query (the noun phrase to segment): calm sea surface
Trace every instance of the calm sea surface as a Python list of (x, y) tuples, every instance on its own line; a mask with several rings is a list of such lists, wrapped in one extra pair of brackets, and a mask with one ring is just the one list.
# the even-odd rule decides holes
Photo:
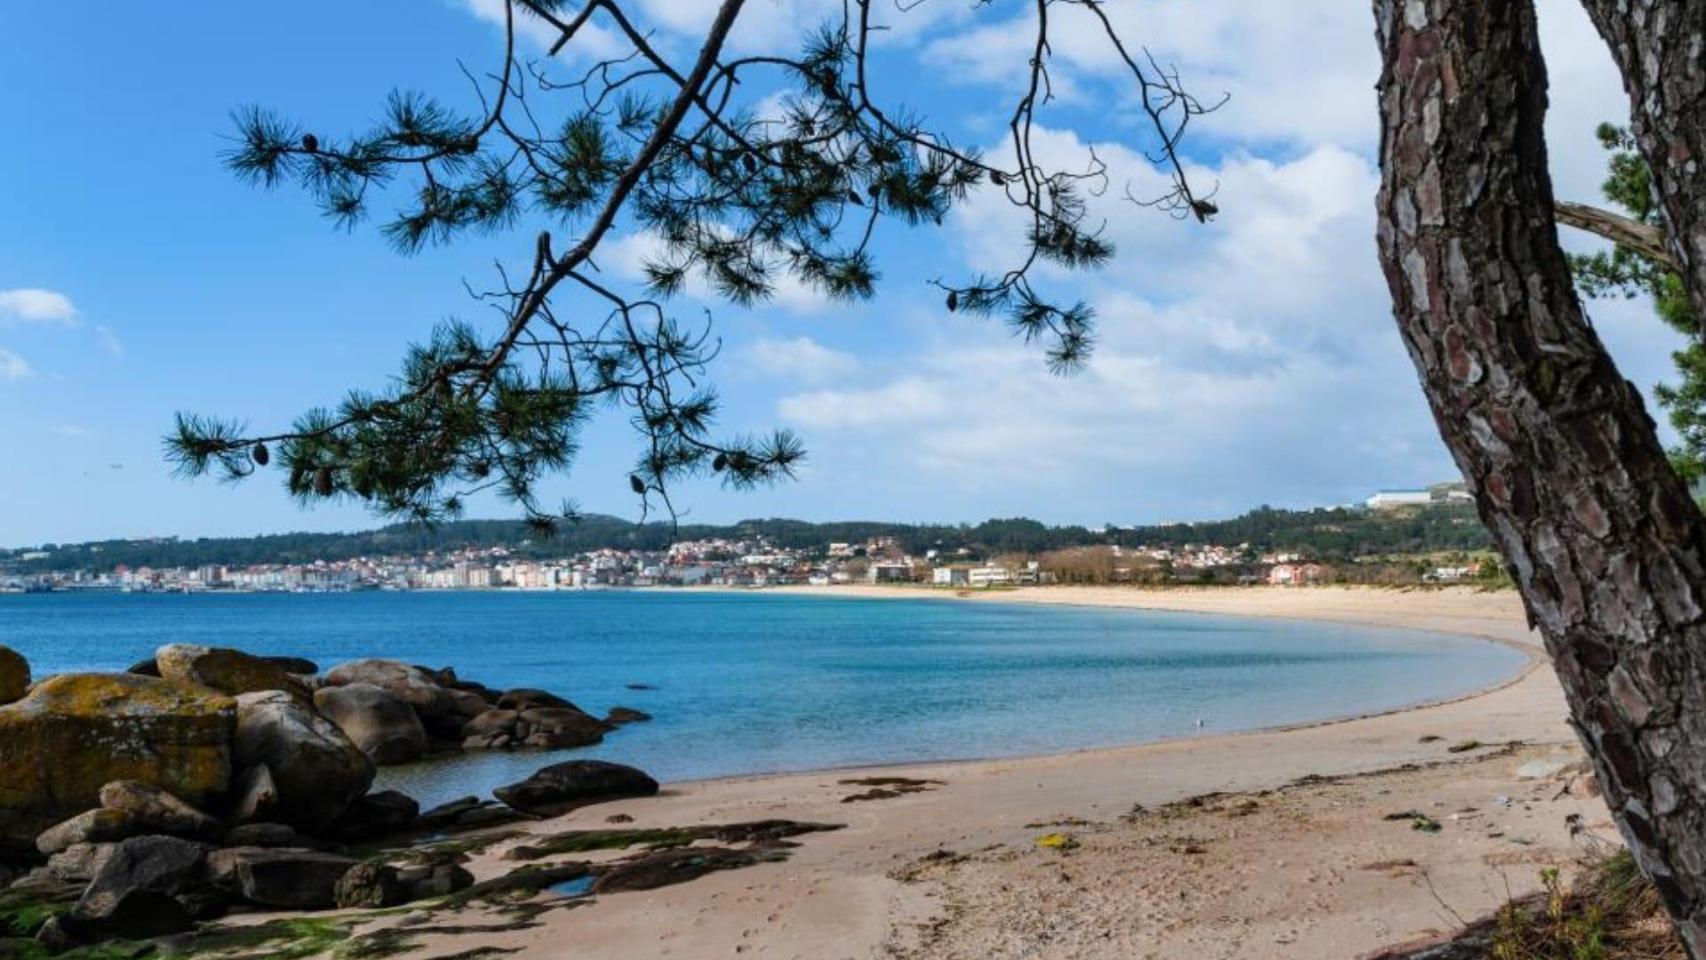
[(519, 779), (546, 763), (581, 755), (635, 764), (664, 781), (856, 764), (1021, 755), (1189, 736), (1246, 729), (1334, 717), (1442, 698), (1496, 683), (1520, 669), (1522, 654), (1490, 643), (1411, 631), (1203, 615), (932, 600), (863, 600), (791, 595), (608, 591), (576, 593), (367, 593), (335, 595), (0, 595), (0, 640), (28, 657), (36, 673), (122, 669), (166, 643), (189, 642), (308, 657), (324, 667), (373, 655), (456, 669), (460, 675), (499, 688), (530, 686), (556, 691), (596, 714), (618, 704), (647, 710), (656, 720), (623, 728), (596, 747), (576, 751), (488, 753), (381, 771), (381, 783), (407, 790), (429, 804)]

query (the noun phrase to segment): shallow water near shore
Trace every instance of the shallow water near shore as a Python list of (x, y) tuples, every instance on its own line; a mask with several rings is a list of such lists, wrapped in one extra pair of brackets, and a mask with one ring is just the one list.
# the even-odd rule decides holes
[(499, 688), (533, 686), (557, 692), (595, 714), (620, 704), (650, 712), (655, 720), (620, 728), (598, 746), (578, 750), (477, 753), (381, 770), (379, 786), (402, 788), (428, 805), (513, 781), (548, 763), (585, 756), (631, 763), (666, 781), (873, 764), (1029, 755), (1322, 720), (1439, 700), (1494, 685), (1518, 672), (1526, 657), (1512, 648), (1463, 637), (1353, 625), (1130, 610), (914, 599), (866, 600), (793, 594), (595, 591), (550, 593), (445, 592), (302, 595), (163, 595), (73, 594), (0, 596), (0, 641), (25, 654), (37, 676), (73, 670), (120, 670), (170, 642), (232, 646), (258, 653), (309, 657), (325, 668), (346, 660), (376, 656), (456, 669), (459, 675)]

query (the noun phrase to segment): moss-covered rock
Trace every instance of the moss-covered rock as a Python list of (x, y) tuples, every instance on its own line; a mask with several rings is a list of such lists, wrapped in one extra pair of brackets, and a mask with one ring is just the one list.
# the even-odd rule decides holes
[(223, 793), (229, 785), (236, 703), (230, 698), (198, 686), (129, 674), (64, 674), (38, 682), (24, 698), (0, 708), (0, 814), (0, 845), (35, 836), (47, 827), (99, 804), (101, 787), (116, 780), (135, 780), (164, 789), (194, 804)]
[(0, 705), (11, 703), (23, 697), (29, 687), (31, 678), (29, 665), (22, 655), (5, 646), (0, 645)]

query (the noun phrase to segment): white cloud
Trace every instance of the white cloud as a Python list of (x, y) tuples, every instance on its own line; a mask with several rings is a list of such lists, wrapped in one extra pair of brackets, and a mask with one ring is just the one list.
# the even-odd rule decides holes
[(778, 404), (779, 413), (785, 421), (802, 426), (830, 431), (879, 427), (900, 423), (916, 423), (950, 415), (953, 408), (947, 393), (937, 385), (914, 376), (884, 385), (866, 389), (812, 391), (783, 397)]
[[(645, 264), (662, 259), (665, 249), (664, 241), (651, 231), (638, 231), (623, 235), (601, 245), (596, 258), (602, 266), (610, 269), (629, 282), (640, 283), (645, 280)], [(766, 302), (795, 314), (806, 315), (819, 313), (833, 306), (833, 301), (821, 291), (804, 283), (791, 271), (779, 268), (772, 276), (772, 294)], [(711, 286), (700, 271), (694, 270), (688, 273), (682, 292), (682, 297), (703, 305), (720, 305), (728, 303)]]
[(92, 328), (95, 335), (102, 348), (115, 358), (122, 358), (125, 352), (122, 342), (112, 328), (104, 324), (97, 324)]
[(821, 383), (841, 379), (851, 375), (859, 369), (859, 360), (852, 354), (826, 347), (806, 335), (793, 338), (759, 338), (745, 350), (744, 358), (755, 371), (773, 377), (813, 383)]
[(59, 323), (69, 325), (76, 324), (77, 312), (69, 297), (54, 291), (36, 288), (0, 289), (0, 320)]
[(34, 371), (28, 363), (19, 355), (4, 348), (0, 348), (0, 381), (14, 381), (24, 379), (34, 375)]

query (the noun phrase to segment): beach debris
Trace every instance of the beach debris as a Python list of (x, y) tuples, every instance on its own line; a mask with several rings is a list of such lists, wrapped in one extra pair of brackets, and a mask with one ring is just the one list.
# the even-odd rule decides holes
[(1503, 807), (1510, 807), (1512, 803), (1510, 796), (1500, 795), (1495, 797), (1493, 802), (1497, 805)]
[(1385, 815), (1383, 819), (1387, 821), (1409, 821), (1412, 829), (1427, 833), (1438, 833), (1441, 829), (1439, 822), (1424, 812), (1417, 810), (1406, 810)]
[(900, 776), (875, 776), (869, 777), (839, 780), (839, 784), (847, 786), (862, 786), (871, 788), (863, 792), (842, 797), (841, 802), (845, 803), (887, 799), (913, 793), (924, 792), (935, 786), (944, 785), (944, 781), (912, 778)]
[(1193, 856), (1206, 854), (1207, 850), (1206, 845), (1196, 838), (1185, 837), (1177, 840), (1169, 845), (1168, 849), (1175, 854)]
[(1037, 847), (1064, 852), (1076, 849), (1080, 846), (1079, 841), (1070, 834), (1062, 832), (1051, 832), (1037, 837), (1034, 842)]
[(1515, 776), (1520, 780), (1545, 780), (1550, 779), (1569, 768), (1570, 762), (1559, 760), (1537, 759), (1521, 765), (1516, 771)]
[(1429, 743), (1442, 741), (1444, 739), (1437, 735), (1428, 734), (1418, 738), (1418, 743)]
[(1385, 860), (1375, 861), (1361, 866), (1361, 869), (1370, 871), (1393, 872), (1416, 868), (1418, 865), (1416, 861), (1410, 858), (1397, 858)]
[(743, 844), (755, 847), (785, 847), (789, 838), (811, 833), (843, 829), (841, 824), (772, 819), (728, 824), (712, 824), (663, 828), (601, 830), (572, 830), (544, 836), (536, 836), (504, 853), (504, 859), (529, 861), (562, 854), (643, 847), (652, 850), (686, 847), (698, 841), (712, 840), (725, 844)]
[(1473, 739), (1469, 739), (1453, 744), (1447, 748), (1447, 752), (1453, 754), (1462, 753), (1474, 750), (1484, 746), (1482, 742)]
[(633, 816), (623, 813), (617, 813), (606, 817), (606, 823), (621, 824), (630, 823), (634, 821)]
[(1126, 813), (1122, 814), (1119, 819), (1124, 823), (1130, 824), (1135, 823), (1147, 815), (1149, 811), (1147, 807), (1140, 803), (1133, 803)]

